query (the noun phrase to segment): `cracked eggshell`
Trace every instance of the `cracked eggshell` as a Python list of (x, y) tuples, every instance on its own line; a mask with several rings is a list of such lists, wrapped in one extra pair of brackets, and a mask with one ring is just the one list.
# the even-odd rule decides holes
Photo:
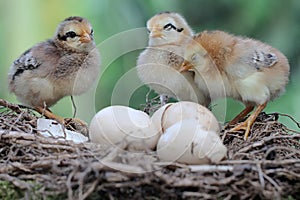
[(220, 126), (216, 118), (212, 112), (205, 107), (199, 104), (192, 102), (182, 101), (180, 102), (167, 104), (159, 109), (152, 115), (151, 119), (152, 121), (161, 133), (161, 134), (168, 128), (174, 124), (183, 120), (190, 119), (194, 119), (196, 120), (202, 125), (203, 129), (215, 132), (215, 133), (220, 134)]
[(170, 106), (174, 104), (175, 103), (169, 103), (163, 106), (153, 113), (153, 114), (151, 118), (152, 123), (153, 123), (160, 132), (160, 134), (163, 134), (164, 129), (166, 125), (164, 124), (163, 123), (163, 117), (165, 113), (165, 112)]
[(174, 162), (174, 161), (187, 164), (205, 164), (216, 163), (220, 161), (225, 157), (227, 152), (227, 148), (223, 145), (219, 135), (212, 131), (209, 131), (203, 128), (202, 124), (199, 124), (198, 120), (193, 119), (189, 119), (178, 122), (166, 129), (164, 133), (160, 138), (158, 142), (157, 149), (157, 153), (160, 160), (166, 162)]
[(110, 106), (99, 111), (93, 118), (90, 125), (89, 130), (89, 135), (91, 142), (107, 145), (116, 145), (125, 142), (130, 149), (139, 150), (154, 149), (160, 136), (159, 132), (156, 128), (151, 122), (150, 118), (147, 114), (143, 112), (129, 107), (123, 106)]

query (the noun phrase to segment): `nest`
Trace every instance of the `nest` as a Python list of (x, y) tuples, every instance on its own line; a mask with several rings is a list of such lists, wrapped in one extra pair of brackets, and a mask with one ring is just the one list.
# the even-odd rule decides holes
[(18, 198), (33, 199), (125, 199), (237, 199), (278, 199), (282, 198), (295, 199), (300, 197), (300, 133), (289, 129), (277, 121), (278, 117), (284, 117), (285, 115), (275, 113), (271, 114), (262, 113), (253, 126), (248, 141), (243, 141), (243, 133), (233, 133), (223, 129), (222, 136), (223, 140), (228, 149), (228, 158), (217, 164), (192, 166), (175, 163), (167, 165), (158, 161), (156, 155), (152, 152), (130, 152), (114, 147), (105, 147), (91, 143), (77, 144), (72, 142), (42, 137), (36, 127), (37, 115), (32, 111), (1, 100), (0, 115), (0, 154), (1, 158), (0, 167), (0, 199), (14, 199)]

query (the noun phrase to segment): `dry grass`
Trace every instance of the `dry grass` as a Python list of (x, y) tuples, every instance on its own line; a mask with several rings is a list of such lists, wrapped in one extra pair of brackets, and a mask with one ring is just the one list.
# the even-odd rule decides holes
[(228, 158), (218, 164), (195, 166), (191, 167), (176, 163), (167, 166), (159, 162), (153, 152), (135, 153), (112, 147), (105, 147), (89, 143), (83, 144), (75, 144), (71, 142), (41, 137), (36, 127), (37, 115), (32, 111), (1, 100), (0, 115), (0, 179), (2, 180), (0, 197), (5, 198), (10, 191), (4, 189), (4, 183), (9, 183), (11, 188), (17, 192), (17, 197), (23, 197), (29, 199), (53, 198), (58, 199), (202, 199), (278, 199), (283, 198), (298, 199), (300, 195), (300, 133), (289, 129), (277, 121), (281, 114), (261, 114), (253, 127), (248, 141), (243, 141), (243, 133), (232, 133), (227, 130), (223, 131), (224, 144), (228, 147)]

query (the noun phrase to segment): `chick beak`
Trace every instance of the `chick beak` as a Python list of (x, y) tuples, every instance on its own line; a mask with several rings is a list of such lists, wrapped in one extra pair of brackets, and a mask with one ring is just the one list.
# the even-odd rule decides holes
[(185, 60), (182, 64), (180, 68), (179, 67), (179, 72), (182, 72), (190, 70), (193, 66), (190, 62)]
[(80, 42), (84, 43), (88, 43), (92, 41), (92, 38), (89, 34), (85, 33), (80, 37)]
[(151, 31), (150, 36), (150, 37), (155, 38), (159, 38), (163, 36), (163, 34), (159, 31)]

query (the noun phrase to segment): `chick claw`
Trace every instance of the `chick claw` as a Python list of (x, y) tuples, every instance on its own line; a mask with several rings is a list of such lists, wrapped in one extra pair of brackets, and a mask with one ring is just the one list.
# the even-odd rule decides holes
[(87, 123), (84, 121), (78, 118), (64, 118), (64, 124), (67, 125), (71, 123), (74, 123), (78, 124), (82, 126), (87, 126)]
[(245, 130), (244, 140), (246, 141), (250, 132), (251, 127), (255, 120), (256, 119), (252, 120), (250, 118), (252, 117), (250, 116), (247, 120), (237, 125), (231, 129), (230, 128), (230, 132), (233, 132), (241, 130)]

